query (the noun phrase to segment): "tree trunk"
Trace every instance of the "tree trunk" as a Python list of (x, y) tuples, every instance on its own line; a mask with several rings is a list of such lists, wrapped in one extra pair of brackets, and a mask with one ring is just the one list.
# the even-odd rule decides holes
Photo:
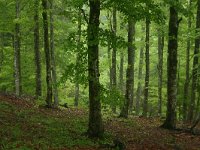
[(50, 2), (50, 49), (51, 59), (51, 63), (52, 79), (52, 84), (53, 92), (54, 102), (54, 106), (56, 109), (59, 105), (58, 93), (57, 86), (57, 82), (56, 67), (55, 52), (54, 36), (54, 25), (53, 10), (54, 7), (53, 6), (54, 1), (52, 0)]
[(164, 41), (164, 35), (163, 31), (158, 30), (158, 115), (161, 116), (162, 114), (162, 89), (163, 83), (162, 85), (163, 75), (163, 57)]
[(124, 74), (123, 76), (124, 72), (124, 55), (123, 51), (121, 51), (120, 56), (120, 66), (119, 79), (119, 90), (120, 88), (122, 95), (124, 92)]
[(126, 75), (126, 91), (124, 105), (120, 114), (120, 117), (127, 118), (128, 118), (128, 112), (130, 107), (130, 103), (132, 98), (133, 86), (133, 67), (134, 59), (133, 61), (134, 55), (133, 39), (134, 33), (134, 22), (132, 18), (130, 16), (128, 19), (128, 63)]
[(35, 60), (35, 64), (36, 68), (35, 73), (35, 77), (36, 87), (35, 92), (36, 98), (37, 98), (42, 95), (42, 91), (41, 76), (41, 61), (40, 54), (39, 39), (40, 41), (39, 32), (39, 0), (35, 0), (35, 4), (34, 8), (35, 6), (34, 23), (35, 23), (34, 30), (34, 46)]
[(89, 90), (89, 124), (88, 133), (89, 137), (101, 137), (103, 134), (103, 128), (101, 110), (100, 94), (100, 90), (99, 75), (100, 77), (99, 68), (99, 27), (100, 21), (99, 23), (100, 9), (100, 0), (91, 0), (89, 1), (90, 9), (89, 19), (88, 30), (88, 70)]
[(3, 65), (4, 57), (4, 34), (2, 33), (0, 33), (0, 73)]
[[(180, 71), (181, 63), (180, 56), (176, 56), (179, 58), (178, 61), (177, 75), (177, 96), (179, 96), (180, 92)], [(178, 112), (179, 116), (177, 116), (180, 120), (181, 116), (181, 104), (179, 99), (177, 99), (177, 106), (178, 110), (179, 114)]]
[(78, 68), (80, 64), (81, 63), (79, 59), (80, 59), (80, 55), (81, 51), (80, 53), (81, 47), (81, 33), (82, 35), (81, 30), (81, 25), (82, 19), (81, 12), (81, 8), (79, 8), (78, 15), (78, 27), (77, 36), (78, 34), (77, 43), (77, 48), (76, 63), (76, 77), (75, 81), (76, 79), (75, 84), (75, 97), (74, 106), (77, 107), (79, 102), (79, 83), (78, 79), (79, 75)]
[(49, 31), (48, 26), (48, 17), (47, 10), (48, 12), (47, 0), (42, 0), (43, 12), (42, 14), (43, 18), (44, 37), (44, 47), (46, 62), (46, 78), (47, 88), (47, 92), (46, 99), (47, 107), (52, 107), (52, 85), (51, 68), (51, 57), (49, 45), (49, 36), (48, 29)]
[[(184, 92), (183, 107), (183, 111), (182, 109), (183, 115), (183, 120), (186, 121), (187, 111), (188, 93), (189, 95), (189, 78), (190, 74), (189, 76), (190, 70), (190, 50), (191, 46), (190, 33), (192, 23), (191, 20), (191, 16), (189, 13), (188, 20), (188, 33), (187, 42), (186, 57), (186, 67), (185, 78), (186, 76), (184, 87)], [(188, 10), (192, 9), (191, 8), (191, 4), (192, 4), (191, 0), (189, 0), (188, 4), (189, 2)]]
[[(115, 6), (113, 9), (113, 30), (112, 28), (113, 36), (113, 40), (112, 40), (113, 42), (112, 47), (113, 45), (112, 58), (112, 90), (116, 90), (116, 81), (117, 83), (116, 78), (116, 55), (117, 49), (116, 40), (117, 24), (117, 15), (116, 17), (117, 12)], [(116, 113), (116, 106), (112, 106), (112, 109), (113, 113)]]
[[(133, 111), (133, 107), (134, 95), (134, 77), (135, 63), (135, 48), (134, 46), (133, 49), (133, 59), (132, 57), (133, 61), (132, 68), (133, 72), (131, 76), (132, 80), (132, 87), (131, 96), (129, 110), (131, 113)], [(133, 24), (133, 39), (132, 43), (134, 43), (133, 45), (135, 46), (135, 30), (136, 32), (135, 27), (135, 21)]]
[(197, 84), (198, 78), (198, 56), (197, 56), (199, 53), (200, 38), (199, 34), (200, 22), (200, 0), (198, 0), (197, 4), (197, 8), (196, 25), (196, 35), (195, 42), (194, 57), (193, 62), (192, 79), (192, 83), (191, 96), (189, 110), (188, 117), (188, 121), (192, 121), (194, 118), (195, 103), (196, 99), (197, 86), (198, 82)]
[[(21, 62), (20, 54), (21, 56), (20, 51), (20, 25), (18, 20), (15, 24), (15, 29), (14, 46), (14, 66), (15, 74), (14, 72), (15, 76), (15, 94), (18, 96), (20, 96), (22, 91), (21, 78), (21, 64), (20, 60)], [(18, 0), (16, 0), (16, 19), (19, 20), (20, 16), (20, 1)]]
[(176, 127), (176, 105), (177, 87), (177, 51), (178, 43), (177, 39), (178, 35), (178, 23), (179, 25), (178, 17), (178, 13), (175, 7), (176, 6), (171, 6), (170, 9), (169, 31), (168, 36), (169, 36), (168, 45), (168, 57), (167, 62), (168, 60), (167, 71), (167, 75), (168, 79), (167, 86), (167, 93), (168, 97), (167, 104), (167, 110), (166, 119), (164, 123), (161, 127), (169, 129), (175, 129)]
[(148, 107), (148, 103), (149, 87), (149, 71), (150, 67), (149, 60), (149, 42), (150, 26), (150, 20), (148, 19), (146, 19), (146, 48), (145, 57), (146, 67), (145, 80), (145, 84), (144, 95), (143, 110), (143, 116), (147, 117)]
[[(139, 115), (140, 110), (140, 106), (142, 91), (142, 83), (141, 85), (142, 75), (143, 66), (144, 56), (144, 48), (143, 45), (140, 49), (140, 57), (139, 61), (138, 74), (138, 83), (137, 87), (136, 102), (136, 115)], [(141, 40), (143, 43), (144, 38), (142, 36)]]

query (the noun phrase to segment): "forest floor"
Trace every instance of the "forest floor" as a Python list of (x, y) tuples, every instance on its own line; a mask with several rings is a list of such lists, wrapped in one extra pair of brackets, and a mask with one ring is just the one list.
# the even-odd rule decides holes
[(175, 131), (171, 131), (160, 128), (161, 122), (158, 118), (152, 118), (130, 117), (129, 119), (111, 118), (104, 118), (105, 134), (101, 140), (94, 139), (90, 139), (83, 134), (87, 129), (88, 112), (83, 109), (70, 108), (57, 110), (53, 109), (48, 109), (44, 107), (39, 107), (28, 98), (17, 98), (14, 96), (10, 96), (0, 95), (0, 149), (5, 150), (27, 150), (31, 149), (40, 150), (87, 150), (108, 149), (109, 145), (112, 145), (113, 139), (117, 139), (126, 145), (126, 150), (141, 150), (146, 149), (154, 150), (161, 149), (166, 150), (175, 149), (180, 150), (184, 149), (193, 150), (200, 150), (200, 136), (194, 135), (190, 133)]

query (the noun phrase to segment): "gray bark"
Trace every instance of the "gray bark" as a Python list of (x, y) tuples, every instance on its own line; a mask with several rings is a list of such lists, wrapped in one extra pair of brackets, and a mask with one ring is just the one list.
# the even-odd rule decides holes
[[(117, 82), (116, 77), (116, 55), (117, 49), (116, 40), (117, 24), (117, 15), (116, 17), (117, 13), (115, 6), (113, 9), (113, 28), (112, 30), (113, 34), (113, 38), (112, 42), (113, 40), (112, 49), (113, 47), (112, 56), (112, 90), (116, 90), (116, 86)], [(112, 106), (112, 109), (113, 113), (116, 113), (116, 106)]]
[(196, 25), (196, 30), (195, 47), (194, 52), (193, 65), (192, 76), (192, 80), (191, 97), (189, 107), (188, 117), (188, 121), (192, 121), (194, 118), (194, 114), (196, 98), (197, 97), (196, 94), (197, 90), (198, 72), (198, 61), (199, 63), (198, 57), (197, 55), (199, 54), (200, 38), (199, 34), (200, 22), (200, 0), (198, 0), (197, 3), (197, 8)]
[(56, 66), (55, 51), (54, 36), (54, 19), (53, 17), (54, 1), (52, 0), (50, 2), (50, 49), (51, 59), (51, 63), (52, 79), (52, 85), (53, 91), (54, 103), (54, 107), (56, 107), (56, 109), (59, 105), (58, 91), (57, 86), (57, 81)]
[(47, 4), (47, 0), (42, 0), (43, 11), (42, 15), (43, 17), (43, 21), (44, 37), (44, 47), (46, 62), (46, 78), (47, 88), (46, 99), (47, 107), (53, 107), (52, 98), (52, 84), (51, 67), (51, 55), (49, 45), (49, 30), (48, 25), (49, 27), (48, 22), (48, 15), (47, 13), (49, 9)]
[[(22, 92), (21, 77), (21, 64), (20, 60), (21, 62), (20, 54), (21, 56), (20, 51), (20, 26), (19, 22), (16, 22), (15, 24), (15, 28), (14, 45), (14, 68), (15, 84), (15, 94), (18, 96), (20, 96)], [(20, 0), (16, 0), (16, 15), (15, 17), (18, 21), (20, 18)]]
[[(189, 76), (190, 72), (190, 53), (191, 45), (190, 34), (189, 36), (192, 23), (191, 20), (191, 16), (189, 13), (188, 20), (188, 33), (187, 42), (186, 57), (186, 64), (185, 68), (186, 66), (185, 72), (186, 70), (185, 74), (186, 80), (185, 78), (184, 91), (183, 107), (182, 113), (183, 111), (183, 120), (186, 121), (187, 111), (187, 104), (189, 92), (189, 82), (190, 78), (189, 80), (190, 76), (189, 78), (190, 74)], [(191, 8), (191, 0), (189, 0), (188, 9), (189, 11)]]
[(163, 77), (163, 57), (164, 41), (164, 35), (163, 31), (158, 30), (158, 66), (157, 64), (158, 68), (158, 115), (161, 116), (162, 112), (162, 91), (163, 83), (162, 85)]
[(42, 95), (42, 91), (41, 76), (41, 61), (40, 50), (40, 46), (39, 39), (40, 41), (39, 30), (39, 2), (40, 2), (39, 0), (35, 0), (34, 20), (35, 25), (34, 26), (34, 46), (35, 60), (35, 64), (36, 68), (35, 73), (35, 79), (36, 85), (35, 94), (37, 98)]
[(89, 90), (89, 125), (87, 133), (88, 133), (89, 137), (100, 137), (102, 136), (104, 131), (103, 127), (101, 111), (100, 93), (100, 89), (99, 76), (100, 76), (99, 69), (99, 26), (100, 22), (99, 18), (100, 14), (100, 0), (91, 0), (89, 1), (90, 9), (89, 17), (88, 32), (88, 70)]
[(82, 35), (81, 28), (82, 17), (81, 14), (81, 8), (79, 8), (78, 15), (78, 27), (77, 36), (78, 34), (77, 43), (77, 48), (76, 63), (76, 77), (75, 81), (76, 79), (75, 84), (75, 97), (74, 106), (76, 106), (77, 108), (79, 101), (79, 87), (78, 76), (79, 78), (78, 66), (79, 66), (81, 62), (79, 61), (80, 55), (81, 51), (80, 53), (81, 47), (81, 33)]
[(148, 104), (149, 88), (149, 72), (150, 68), (149, 55), (149, 42), (150, 26), (150, 20), (146, 18), (146, 41), (145, 39), (146, 43), (146, 47), (145, 58), (146, 65), (145, 80), (144, 94), (143, 109), (143, 116), (147, 117), (148, 109)]
[[(142, 83), (141, 85), (142, 79), (142, 72), (143, 68), (144, 56), (144, 49), (143, 45), (140, 49), (140, 57), (139, 61), (138, 74), (138, 82), (137, 89), (136, 93), (137, 91), (136, 98), (136, 115), (139, 115), (140, 110), (140, 106), (142, 91)], [(141, 40), (143, 43), (144, 38), (142, 36)]]
[(178, 13), (175, 7), (175, 6), (172, 5), (170, 8), (169, 30), (168, 37), (169, 37), (168, 42), (168, 56), (167, 63), (168, 61), (167, 70), (167, 75), (168, 79), (167, 84), (167, 110), (166, 119), (164, 123), (161, 127), (169, 129), (175, 129), (176, 127), (176, 105), (177, 97), (176, 99), (177, 93), (177, 57), (178, 39), (177, 41), (178, 35), (178, 27), (179, 23), (178, 18)]
[(130, 16), (128, 19), (128, 63), (126, 75), (126, 91), (124, 105), (122, 109), (119, 117), (128, 118), (128, 114), (130, 106), (130, 102), (132, 101), (133, 95), (132, 96), (133, 92), (133, 79), (134, 71), (133, 73), (134, 56), (134, 48), (133, 44), (134, 38), (134, 22), (132, 18)]

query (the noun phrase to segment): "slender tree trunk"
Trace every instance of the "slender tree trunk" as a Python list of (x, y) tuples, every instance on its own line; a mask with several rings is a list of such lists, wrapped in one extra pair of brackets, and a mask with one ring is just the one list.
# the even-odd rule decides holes
[(124, 54), (122, 50), (120, 53), (120, 66), (119, 79), (119, 90), (120, 88), (122, 95), (124, 92), (124, 74), (123, 76), (124, 72)]
[(43, 18), (44, 37), (44, 48), (46, 60), (46, 77), (47, 89), (46, 102), (48, 107), (52, 107), (52, 85), (51, 68), (51, 55), (49, 45), (49, 35), (48, 31), (49, 33), (48, 24), (48, 15), (47, 13), (48, 9), (47, 0), (42, 0), (43, 12), (42, 14)]
[[(133, 107), (134, 95), (134, 77), (135, 63), (135, 48), (133, 48), (133, 59), (132, 57), (133, 61), (132, 67), (133, 69), (133, 74), (131, 75), (132, 81), (132, 87), (131, 96), (129, 109), (131, 113), (133, 111)], [(132, 45), (135, 45), (135, 30), (136, 32), (135, 27), (135, 21), (133, 24), (133, 42), (134, 44)]]
[(3, 65), (4, 57), (4, 34), (2, 33), (0, 33), (0, 73)]
[(35, 5), (34, 24), (35, 22), (34, 31), (34, 44), (35, 60), (35, 64), (36, 68), (35, 73), (35, 79), (36, 85), (35, 94), (37, 98), (42, 95), (42, 91), (41, 76), (41, 62), (40, 53), (39, 34), (39, 0), (35, 0)]
[(88, 69), (89, 89), (89, 124), (88, 133), (89, 137), (101, 137), (103, 133), (103, 128), (101, 110), (100, 94), (100, 90), (99, 75), (100, 77), (99, 68), (99, 28), (100, 4), (100, 0), (91, 0), (89, 1), (90, 9), (89, 19), (88, 30)]
[[(178, 56), (179, 60), (178, 58), (178, 63), (177, 76), (177, 97), (180, 93), (180, 70), (181, 64), (180, 66), (181, 63), (180, 56)], [(181, 105), (180, 100), (177, 99), (177, 105), (179, 113), (178, 112), (179, 115), (178, 117), (180, 120), (181, 116)]]
[[(192, 25), (191, 19), (191, 15), (189, 15), (188, 18), (188, 33), (187, 42), (186, 57), (186, 61), (185, 78), (186, 76), (184, 87), (184, 92), (183, 107), (183, 111), (182, 109), (183, 115), (183, 120), (186, 121), (187, 111), (188, 93), (189, 95), (189, 81), (190, 65), (190, 52), (191, 44), (190, 35), (191, 23)], [(192, 9), (191, 8), (191, 4), (192, 4), (191, 0), (189, 0), (188, 4), (189, 2), (188, 10)]]
[[(15, 25), (15, 29), (14, 46), (14, 66), (15, 74), (14, 72), (15, 76), (15, 94), (19, 96), (20, 96), (22, 92), (21, 77), (21, 64), (20, 60), (21, 62), (20, 54), (21, 56), (20, 51), (20, 26), (19, 22), (16, 22)], [(16, 19), (19, 19), (20, 17), (20, 0), (16, 0)]]
[[(139, 115), (140, 109), (140, 104), (142, 92), (142, 86), (141, 81), (142, 83), (141, 79), (142, 81), (142, 72), (143, 68), (144, 56), (144, 49), (143, 45), (140, 49), (140, 55), (139, 64), (138, 71), (139, 69), (138, 74), (138, 83), (137, 87), (136, 102), (136, 115)], [(142, 41), (145, 39), (142, 37), (141, 40)]]
[(78, 34), (77, 43), (77, 49), (76, 64), (76, 77), (75, 81), (76, 79), (75, 84), (75, 97), (74, 106), (77, 107), (79, 102), (79, 83), (78, 79), (79, 75), (78, 68), (80, 64), (80, 60), (79, 62), (80, 57), (81, 43), (81, 33), (82, 35), (81, 30), (81, 25), (82, 19), (81, 12), (81, 8), (79, 8), (78, 15), (78, 27), (77, 36)]
[[(107, 47), (108, 45), (107, 49), (108, 47), (107, 52), (107, 57), (108, 55), (107, 59), (108, 57), (109, 72), (108, 70), (109, 81), (108, 86), (110, 91), (111, 91), (112, 85), (112, 67), (111, 52), (111, 38), (109, 33), (107, 36)], [(111, 20), (109, 12), (109, 10), (107, 15), (108, 21), (108, 29), (111, 29)]]
[(132, 18), (130, 16), (128, 19), (128, 63), (126, 75), (126, 91), (124, 105), (120, 114), (120, 117), (127, 118), (128, 118), (128, 112), (130, 107), (130, 103), (132, 98), (133, 86), (133, 67), (134, 59), (133, 61), (134, 55), (133, 39), (134, 33), (134, 22)]
[(191, 96), (189, 109), (188, 116), (188, 121), (192, 121), (194, 118), (195, 103), (196, 99), (197, 86), (198, 82), (197, 84), (198, 78), (198, 57), (197, 55), (199, 54), (200, 38), (199, 34), (200, 22), (200, 0), (198, 0), (197, 3), (197, 8), (196, 25), (196, 35), (195, 42), (194, 57), (193, 62), (192, 79), (192, 83)]
[(169, 36), (168, 45), (168, 57), (167, 62), (168, 60), (167, 71), (167, 75), (168, 79), (167, 86), (167, 93), (168, 97), (167, 104), (167, 110), (166, 119), (164, 123), (161, 127), (169, 129), (175, 129), (176, 127), (176, 104), (177, 98), (176, 100), (177, 92), (177, 54), (178, 40), (177, 42), (178, 34), (178, 23), (179, 25), (178, 17), (178, 13), (175, 7), (176, 6), (171, 6), (170, 9), (169, 31), (168, 36)]
[(146, 19), (146, 48), (145, 57), (146, 67), (145, 80), (145, 84), (144, 95), (143, 110), (143, 116), (147, 117), (148, 107), (148, 103), (149, 87), (149, 72), (150, 68), (149, 59), (149, 41), (150, 27), (150, 23), (149, 19)]
[[(116, 17), (117, 12), (115, 6), (113, 9), (113, 30), (112, 28), (113, 36), (113, 42), (112, 46), (113, 44), (112, 59), (112, 90), (116, 90), (116, 82), (117, 84), (116, 77), (116, 55), (117, 49), (116, 40), (117, 24), (117, 15)], [(112, 106), (112, 109), (113, 113), (116, 113), (116, 106)]]
[(57, 86), (57, 80), (56, 67), (55, 52), (54, 36), (54, 25), (53, 10), (54, 6), (53, 5), (54, 1), (52, 0), (50, 2), (50, 49), (51, 59), (51, 63), (52, 79), (52, 84), (53, 92), (54, 102), (54, 106), (56, 109), (59, 105), (58, 93)]
[(162, 89), (163, 83), (162, 85), (163, 77), (163, 57), (164, 41), (164, 35), (163, 31), (158, 30), (158, 115), (161, 116), (162, 112)]
[(109, 88), (111, 91), (112, 83), (112, 75), (111, 71), (112, 73), (111, 60), (111, 51), (110, 42), (108, 38), (108, 52), (107, 50), (108, 56), (109, 70), (108, 74), (109, 76), (110, 81), (109, 82)]

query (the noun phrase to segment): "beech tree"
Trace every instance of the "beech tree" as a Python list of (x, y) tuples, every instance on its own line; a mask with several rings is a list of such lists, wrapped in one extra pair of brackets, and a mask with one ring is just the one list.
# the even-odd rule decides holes
[(15, 91), (16, 95), (20, 96), (22, 91), (21, 78), (21, 61), (20, 54), (21, 56), (20, 49), (20, 25), (19, 21), (20, 17), (20, 1), (18, 0), (16, 0), (15, 8), (16, 10), (16, 15), (15, 19), (16, 18), (15, 28), (14, 45), (14, 67), (15, 73), (14, 71), (15, 77)]
[(146, 64), (145, 67), (146, 65), (145, 80), (144, 94), (143, 109), (143, 116), (147, 117), (148, 108), (148, 104), (149, 88), (149, 72), (150, 68), (149, 61), (150, 63), (149, 58), (149, 46), (150, 48), (149, 44), (150, 40), (149, 41), (150, 27), (150, 22), (149, 18), (146, 18), (146, 41), (145, 39), (146, 44), (145, 59)]
[(88, 34), (88, 70), (89, 90), (89, 122), (88, 135), (91, 137), (101, 137), (103, 133), (103, 128), (101, 112), (100, 92), (101, 92), (99, 80), (100, 73), (99, 72), (99, 28), (100, 4), (100, 0), (91, 0), (89, 1), (90, 11), (89, 15)]
[(49, 30), (48, 15), (47, 13), (49, 9), (48, 10), (48, 5), (47, 0), (42, 0), (43, 11), (42, 15), (43, 17), (43, 21), (44, 37), (44, 47), (46, 62), (46, 78), (47, 88), (46, 99), (47, 107), (52, 107), (52, 84), (51, 67), (51, 57), (49, 45)]
[(134, 48), (133, 43), (134, 31), (135, 33), (134, 28), (134, 22), (133, 17), (132, 19), (129, 15), (128, 20), (128, 64), (126, 72), (126, 88), (125, 99), (124, 104), (122, 110), (120, 114), (120, 117), (126, 118), (128, 117), (128, 113), (130, 105), (131, 100), (132, 102), (133, 94), (132, 96), (133, 90), (133, 75), (134, 75), (133, 71), (133, 67), (134, 59), (133, 61), (134, 55)]
[[(172, 3), (170, 7), (170, 17), (169, 21), (168, 46), (168, 53), (167, 64), (168, 62), (167, 69), (167, 108), (166, 119), (163, 125), (161, 126), (164, 128), (171, 129), (175, 129), (176, 127), (176, 103), (177, 97), (176, 99), (177, 93), (177, 58), (178, 38), (178, 25), (179, 27), (178, 13), (175, 3)], [(178, 3), (178, 0), (175, 1)]]
[(194, 118), (195, 107), (196, 97), (198, 81), (198, 69), (199, 61), (198, 56), (199, 52), (200, 40), (199, 30), (200, 26), (200, 0), (198, 0), (197, 3), (197, 7), (196, 24), (196, 32), (195, 45), (193, 58), (193, 62), (192, 79), (191, 96), (189, 107), (188, 117), (188, 121), (192, 121)]
[(36, 65), (35, 74), (35, 78), (36, 86), (35, 93), (36, 97), (41, 96), (42, 94), (41, 74), (41, 64), (40, 47), (40, 36), (39, 27), (40, 29), (39, 22), (39, 6), (40, 2), (39, 0), (35, 0), (34, 7), (35, 11), (34, 9), (34, 25), (35, 23), (34, 28), (34, 45), (35, 61), (35, 67)]

